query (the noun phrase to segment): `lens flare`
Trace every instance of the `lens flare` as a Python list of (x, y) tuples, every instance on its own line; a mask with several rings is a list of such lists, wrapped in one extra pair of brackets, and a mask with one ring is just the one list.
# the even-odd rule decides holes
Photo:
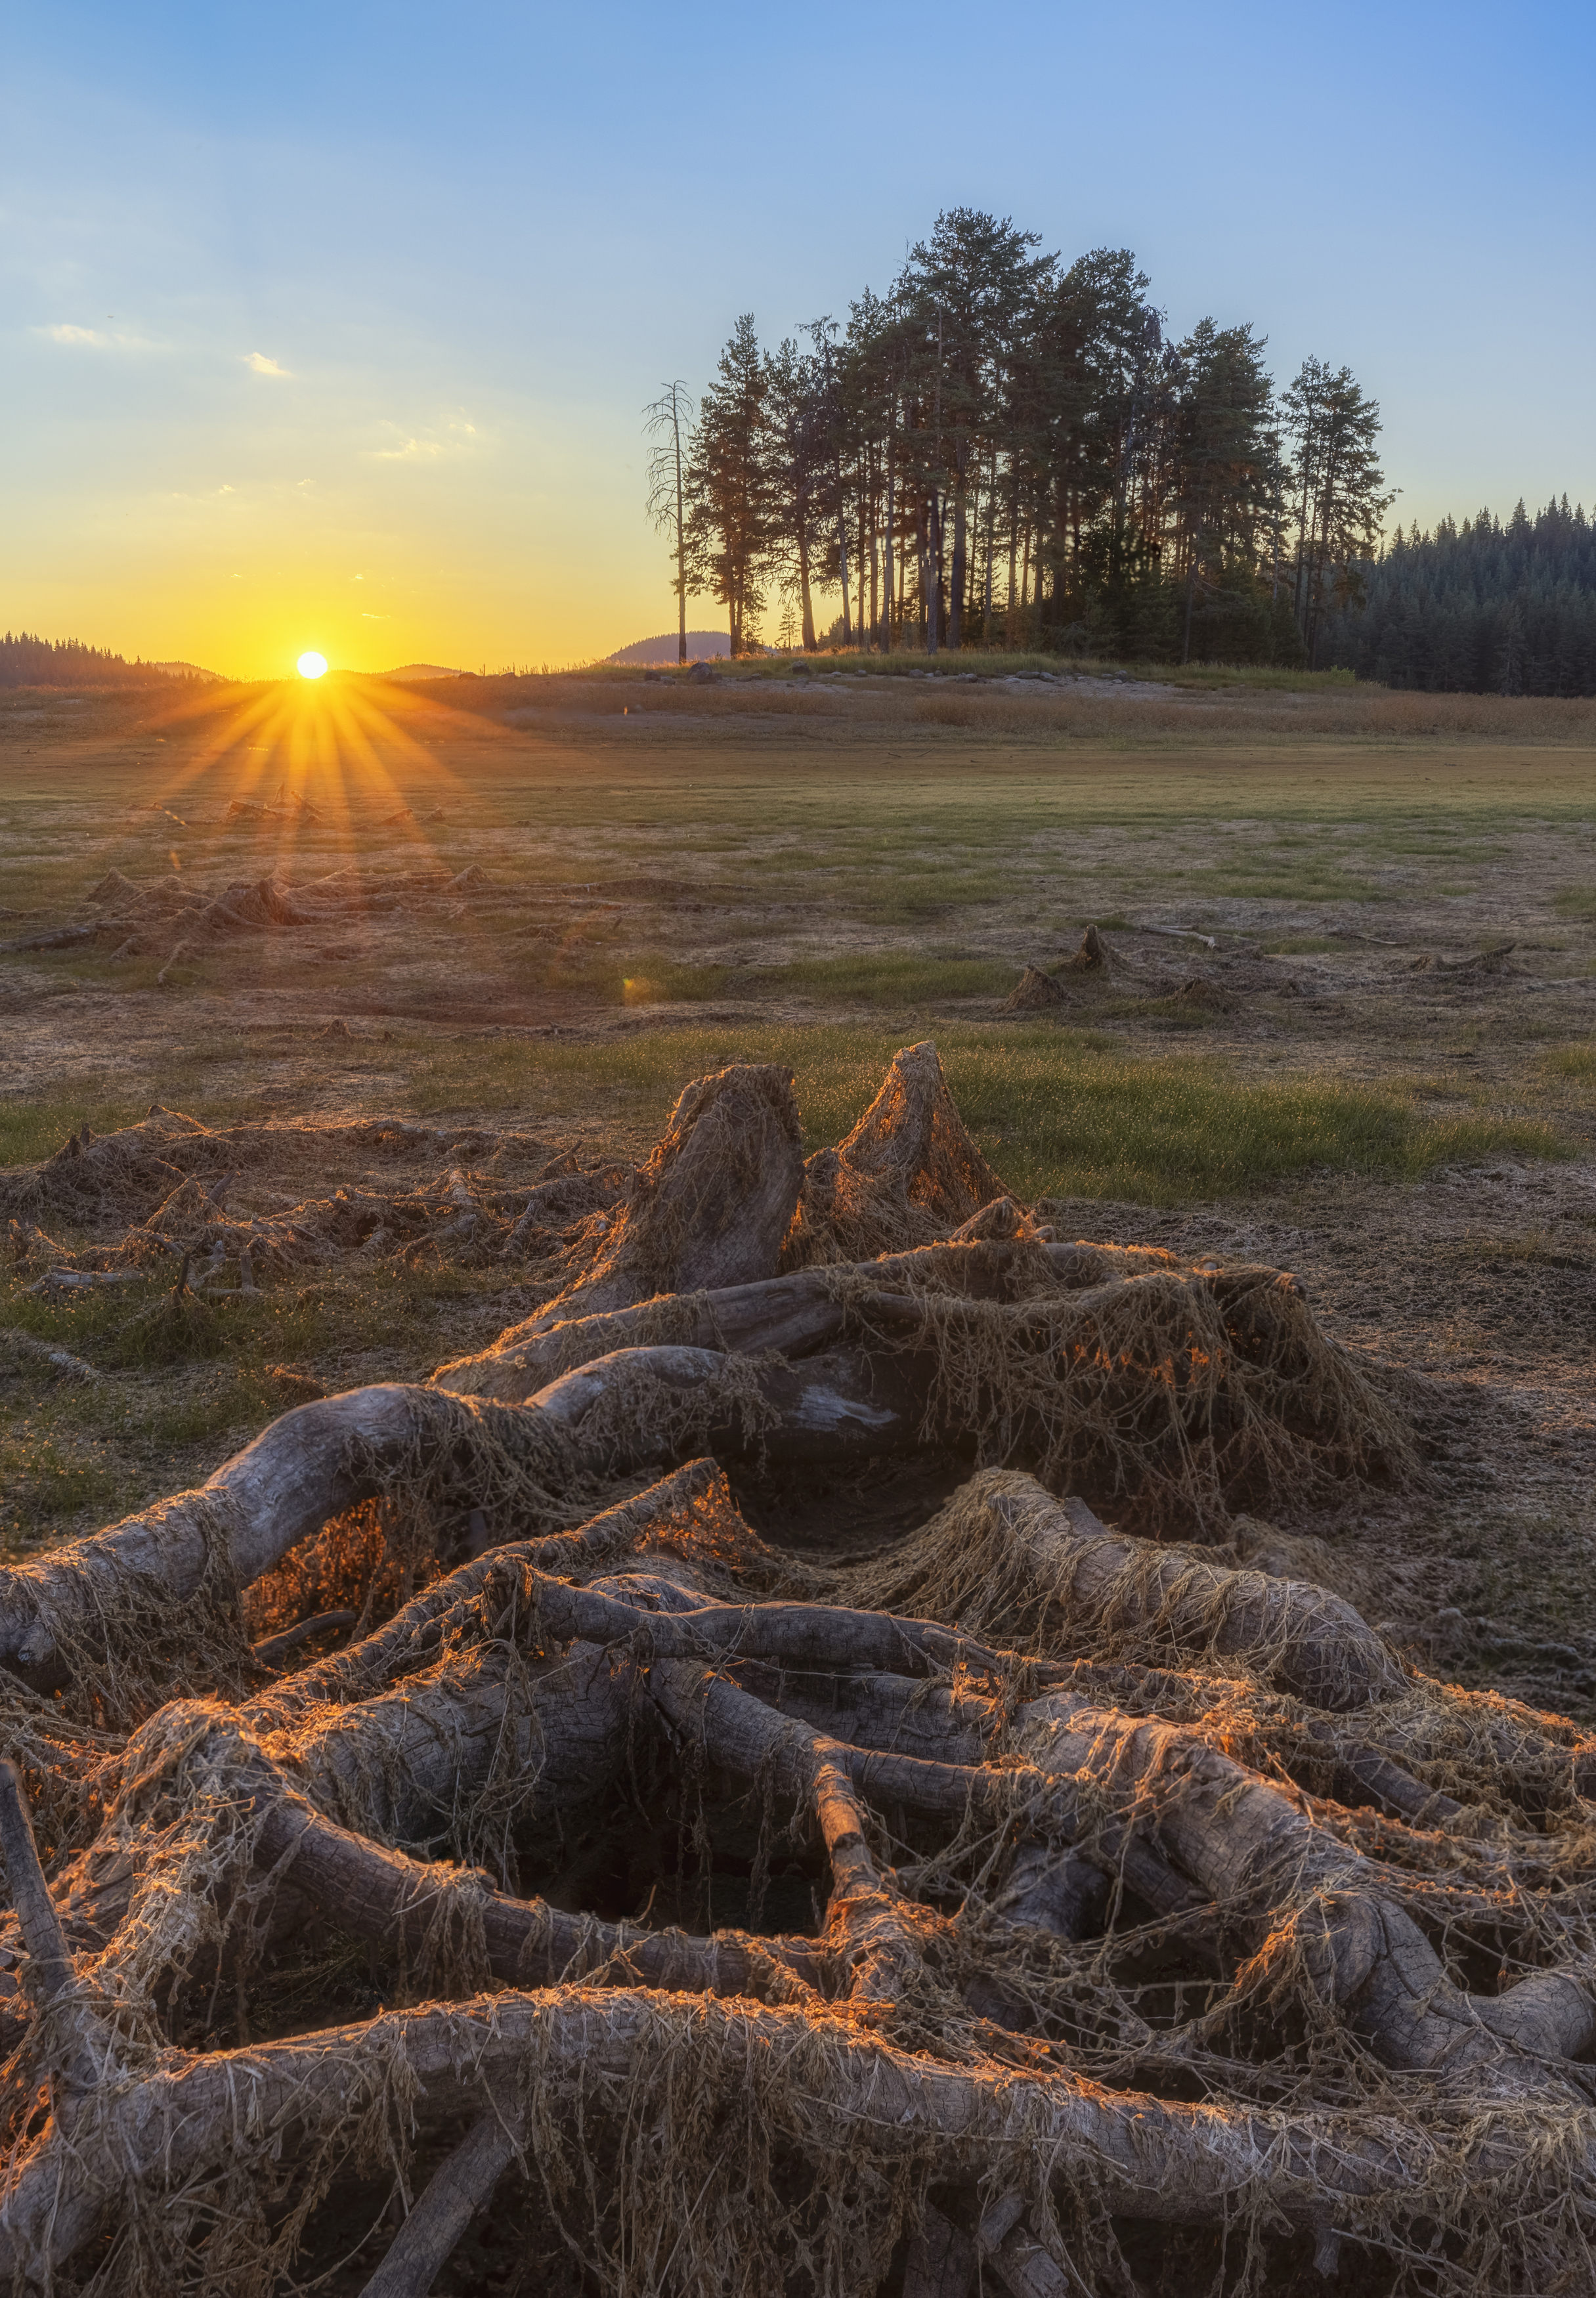
[(317, 651), (308, 651), (298, 657), (297, 667), (300, 675), (310, 680), (318, 680), (325, 674), (328, 666), (326, 657)]

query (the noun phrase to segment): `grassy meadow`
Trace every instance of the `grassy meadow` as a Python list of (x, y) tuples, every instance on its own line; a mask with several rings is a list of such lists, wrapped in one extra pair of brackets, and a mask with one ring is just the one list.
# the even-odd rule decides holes
[[(781, 1061), (795, 1070), (807, 1149), (839, 1139), (868, 1102), (896, 1046), (932, 1036), (974, 1137), (1018, 1194), (1068, 1200), (1070, 1225), (1089, 1234), (1094, 1202), (1164, 1222), (1196, 1208), (1297, 1221), (1346, 1186), (1402, 1194), (1505, 1161), (1551, 1174), (1583, 1170), (1596, 1128), (1590, 998), (1596, 962), (1596, 706), (1384, 695), (1345, 681), (1210, 671), (1063, 677), (1053, 660), (894, 660), (735, 667), (705, 688), (618, 671), (400, 690), (350, 680), (325, 693), (230, 689), (158, 714), (146, 697), (0, 697), (0, 928), (17, 943), (108, 914), (91, 897), (106, 875), (214, 893), (272, 874), (294, 888), (350, 872), (365, 896), (323, 929), (184, 942), (181, 926), (120, 955), (112, 935), (0, 958), (10, 1060), (0, 1089), (0, 1167), (36, 1162), (86, 1121), (101, 1133), (161, 1102), (204, 1120), (385, 1113), (512, 1127), (587, 1158), (641, 1154), (687, 1081), (732, 1059)], [(76, 1301), (35, 1295), (14, 1269), (1, 1277), (0, 1327), (69, 1348), (102, 1376), (74, 1386), (1, 1344), (0, 1533), (12, 1542), (54, 1537), (203, 1474), (294, 1396), (280, 1370), (332, 1385), (422, 1373), (526, 1314), (533, 1299), (517, 1269), (389, 1265), (280, 1283), (174, 1329), (155, 1280)], [(1112, 945), (1108, 979), (1060, 972), (1063, 1002), (1040, 1016), (1002, 1012), (1023, 963), (1059, 969), (1090, 922)], [(1476, 982), (1468, 960), (1512, 942), (1511, 975)], [(1192, 1002), (1188, 976), (1224, 992)]]

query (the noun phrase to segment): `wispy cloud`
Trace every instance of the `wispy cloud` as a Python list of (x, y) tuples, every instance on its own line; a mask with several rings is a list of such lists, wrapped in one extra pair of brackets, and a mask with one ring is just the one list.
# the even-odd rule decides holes
[(411, 436), (398, 447), (371, 450), (372, 459), (400, 461), (419, 461), (435, 459), (445, 451), (442, 442), (436, 441), (424, 441)]
[(387, 423), (381, 427), (396, 435), (396, 443), (365, 451), (369, 459), (409, 463), (429, 462), (449, 456), (470, 451), (479, 442), (477, 427), (462, 415), (424, 434), (403, 434), (398, 424)]
[(272, 359), (256, 350), (247, 356), (244, 362), (255, 374), (274, 378), (293, 379), (291, 372)]
[(147, 351), (163, 348), (146, 338), (121, 332), (112, 333), (71, 323), (59, 323), (36, 327), (32, 332), (62, 346), (126, 351)]

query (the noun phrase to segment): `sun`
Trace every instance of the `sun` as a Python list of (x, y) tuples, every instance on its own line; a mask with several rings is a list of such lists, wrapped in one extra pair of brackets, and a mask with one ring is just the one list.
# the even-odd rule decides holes
[(309, 680), (319, 680), (326, 673), (328, 666), (326, 657), (318, 652), (308, 651), (298, 657), (297, 668), (301, 675)]

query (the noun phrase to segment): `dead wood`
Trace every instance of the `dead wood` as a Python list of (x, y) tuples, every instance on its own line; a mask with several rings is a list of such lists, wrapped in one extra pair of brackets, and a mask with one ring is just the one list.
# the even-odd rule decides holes
[(773, 1275), (802, 1181), (798, 1118), (790, 1070), (748, 1064), (698, 1080), (684, 1090), (659, 1141), (611, 1220), (595, 1215), (592, 1257), (585, 1270), (542, 1314), (542, 1326), (632, 1306), (662, 1293), (690, 1293), (754, 1281)]
[[(1329, 2208), (1375, 2241), (1443, 2207), (1468, 2236), (1478, 2195), (1512, 2195), (1541, 2260), (1556, 2257), (1569, 2191), (1558, 2120), (1584, 2112), (1575, 2065), (1595, 2030), (1590, 1991), (1575, 1966), (1532, 1973), (1497, 1996), (1468, 1994), (1407, 1908), (1412, 1879), (1368, 1856), (1327, 1812), (1236, 1760), (1201, 1731), (1107, 1709), (1085, 1691), (1032, 1681), (1003, 1653), (910, 1617), (782, 1600), (726, 1604), (646, 1574), (577, 1587), (532, 1559), (548, 1542), (484, 1557), (413, 1607), (409, 1634), (381, 1632), (367, 1653), (319, 1663), (319, 1695), (294, 1702), (292, 1679), (235, 1726), (220, 1708), (152, 1723), (129, 1744), (105, 1831), (123, 1879), (90, 1893), (109, 1938), (95, 1983), (153, 1986), (148, 1885), (170, 1871), (171, 1842), (128, 1827), (154, 1781), (207, 1841), (225, 1822), (255, 1940), (280, 1939), (315, 1910), (386, 1948), (434, 1993), (456, 1971), (525, 1988), (233, 2051), (171, 2051), (37, 2135), (15, 2160), (0, 2237), (0, 2265), (37, 2277), (111, 2227), (123, 2287), (155, 2286), (187, 2253), (186, 2196), (221, 2178), (237, 2207), (240, 2162), (259, 2162), (277, 2229), (256, 2260), (227, 2252), (240, 2290), (298, 2242), (317, 2200), (360, 2162), (405, 2163), (418, 2132), (492, 2127), (389, 2253), (395, 2277), (436, 2263), (500, 2164), (520, 2153), (558, 2202), (578, 2118), (590, 2143), (687, 2081), (741, 2100), (740, 2128), (783, 2165), (784, 2204), (724, 2140), (736, 2278), (829, 2208), (831, 2146), (847, 2146), (854, 2256), (880, 2261), (926, 2189), (973, 2197), (1027, 2145), (1041, 2181), (972, 2211), (972, 2238), (1005, 2288), (1049, 2289), (1061, 2220), (1096, 2241), (1103, 2211), (1225, 2226), (1237, 2214), (1312, 2229)], [(538, 1788), (516, 1824), (538, 1831), (591, 1797), (643, 1733), (690, 1777), (738, 1781), (812, 1820), (831, 1880), (818, 1940), (608, 1925), (387, 1847), (394, 1833), (481, 1791), (512, 1714), (537, 1716)], [(1028, 1942), (1102, 1925), (1136, 1951), (1126, 1894), (1233, 1965), (1228, 2003), (1154, 2029), (1115, 1980), (1112, 1945), (1063, 1966)], [(1380, 2112), (1281, 2093), (1267, 2038), (1288, 1999), (1390, 2071)], [(558, 1548), (558, 1565), (602, 1566), (706, 1496), (702, 1467)], [(958, 1917), (926, 1906), (914, 1880), (942, 1875), (948, 1855), (974, 1860), (973, 1896)], [(645, 2179), (613, 2195), (600, 2258), (665, 2191)], [(1158, 2095), (1163, 2067), (1206, 2067), (1202, 2108)], [(942, 1831), (943, 1850), (883, 1859), (881, 1846), (907, 1825)], [(1247, 1657), (1261, 1675), (1277, 1662), (1278, 1639), (1267, 1617)], [(1252, 2032), (1261, 2087), (1248, 2093), (1242, 2037)], [(1055, 2041), (1046, 2004), (1079, 2001)], [(1036, 1532), (1020, 1533), (1015, 1576), (1034, 1564)], [(526, 1680), (500, 1654), (550, 1655)], [(1532, 2201), (1548, 2150), (1547, 2220)], [(672, 2243), (701, 2236), (666, 2211)], [(176, 2005), (170, 1958), (155, 1997)], [(405, 2112), (387, 2110), (402, 2062)], [(1423, 2145), (1410, 2117), (1424, 2084)], [(510, 1730), (510, 1777), (527, 1733)], [(250, 2097), (247, 2129), (226, 2102)]]
[(212, 1186), (232, 1174), (265, 1172), (320, 1178), (333, 1158), (358, 1155), (377, 1161), (423, 1155), (457, 1163), (496, 1153), (501, 1159), (532, 1154), (546, 1164), (546, 1146), (532, 1136), (477, 1127), (438, 1128), (396, 1117), (323, 1125), (290, 1120), (258, 1121), (216, 1128), (156, 1104), (140, 1123), (97, 1137), (86, 1126), (41, 1164), (14, 1169), (0, 1178), (0, 1210), (27, 1220), (48, 1210), (83, 1225), (145, 1223), (167, 1203), (185, 1178)]
[(976, 1478), (920, 1537), (911, 1573), (874, 1572), (860, 1587), (861, 1600), (894, 1612), (923, 1612), (966, 1624), (975, 1634), (1053, 1653), (1087, 1649), (1179, 1666), (1219, 1664), (1242, 1654), (1260, 1680), (1320, 1707), (1341, 1711), (1402, 1692), (1409, 1672), (1347, 1602), (1318, 1586), (1217, 1565), (1197, 1550), (1148, 1543), (1110, 1532), (1079, 1498), (1056, 1501), (1029, 1475), (992, 1471)]
[(71, 1381), (89, 1382), (98, 1377), (95, 1368), (70, 1352), (16, 1327), (0, 1327), (0, 1347), (33, 1362), (45, 1364)]
[(377, 2270), (366, 2284), (362, 2298), (425, 2298), (474, 2215), (484, 2208), (502, 2172), (518, 2152), (515, 2137), (495, 2108), (484, 2111), (454, 2153), (438, 2169), (407, 2218)]
[(1010, 1013), (1047, 1009), (1066, 1002), (1063, 991), (1050, 975), (1028, 963), (1023, 970), (1018, 982), (1005, 1002), (1002, 1011)]
[(809, 1160), (793, 1226), (783, 1248), (783, 1265), (789, 1269), (874, 1257), (943, 1236), (1003, 1191), (1004, 1185), (970, 1139), (946, 1084), (936, 1046), (928, 1041), (897, 1053), (881, 1090), (845, 1140), (832, 1152), (822, 1151)]
[(1099, 971), (1107, 970), (1108, 960), (1106, 950), (1096, 924), (1087, 924), (1079, 944), (1066, 963), (1066, 969), (1074, 971)]
[[(1135, 2291), (1156, 2228), (1161, 2289), (1259, 2298), (1351, 2245), (1381, 2298), (1490, 2298), (1580, 2286), (1596, 2224), (1590, 2062), (1596, 2047), (1592, 1737), (1570, 1723), (1429, 1680), (1330, 1591), (1145, 1532), (1225, 1532), (1237, 1501), (1416, 1474), (1403, 1418), (1367, 1368), (1328, 1343), (1289, 1274), (1060, 1241), (999, 1184), (956, 1120), (932, 1047), (917, 1047), (805, 1192), (788, 1073), (733, 1070), (689, 1089), (653, 1157), (609, 1208), (537, 1195), (591, 1177), (543, 1170), (508, 1203), (464, 1145), (431, 1135), (415, 1234), (495, 1252), (576, 1213), (561, 1300), (426, 1386), (382, 1385), (297, 1406), (208, 1480), (103, 1533), (0, 1573), (0, 1843), (11, 1912), (0, 1922), (0, 2270), (20, 2291), (275, 2298), (347, 2253), (347, 2211), (391, 2181), (403, 2220), (369, 2288), (423, 2291), (493, 2191), (521, 2248), (566, 2244), (596, 2291), (864, 2298), (897, 2275), (909, 2298), (963, 2298), (974, 2277), (1024, 2298)], [(113, 1156), (76, 1137), (39, 1203), (143, 1205), (135, 1266), (189, 1270), (278, 1248), (226, 1207), (256, 1147), (158, 1111)], [(861, 1564), (780, 1547), (741, 1517), (717, 1459), (746, 1463), (749, 1491), (929, 1448), (976, 1467), (944, 1508)], [(376, 1191), (304, 1200), (300, 1231), (343, 1251)], [(583, 1497), (663, 1467), (660, 1483), (599, 1508)], [(870, 1219), (895, 1249), (840, 1250)], [(443, 2153), (418, 2194), (418, 2147)]]

